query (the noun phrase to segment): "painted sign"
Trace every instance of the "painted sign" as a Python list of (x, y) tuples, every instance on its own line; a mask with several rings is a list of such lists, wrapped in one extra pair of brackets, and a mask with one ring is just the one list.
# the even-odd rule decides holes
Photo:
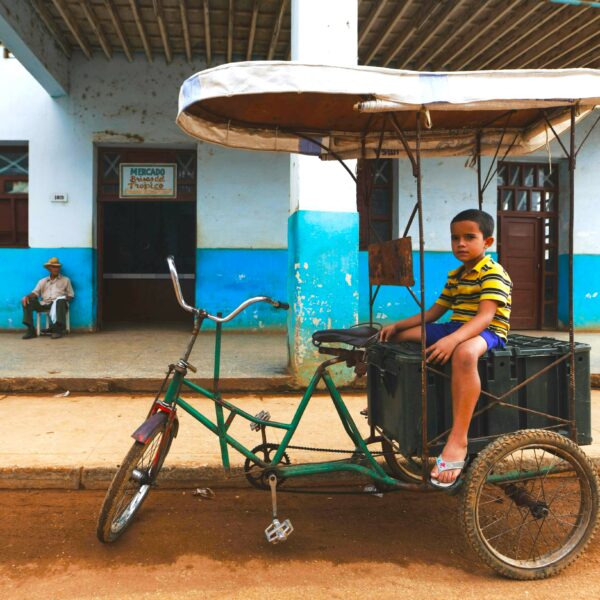
[(177, 180), (177, 165), (173, 163), (163, 164), (120, 163), (120, 198), (141, 197), (168, 198), (175, 198), (177, 194), (176, 184)]

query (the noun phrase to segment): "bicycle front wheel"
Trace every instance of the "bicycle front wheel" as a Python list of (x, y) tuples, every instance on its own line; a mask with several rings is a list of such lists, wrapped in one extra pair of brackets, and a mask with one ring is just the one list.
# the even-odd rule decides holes
[(131, 523), (147, 497), (163, 465), (177, 428), (176, 420), (166, 433), (164, 428), (156, 431), (146, 444), (135, 442), (124, 459), (113, 479), (105, 497), (100, 513), (97, 526), (97, 537), (101, 542), (106, 543), (112, 542), (119, 538)]

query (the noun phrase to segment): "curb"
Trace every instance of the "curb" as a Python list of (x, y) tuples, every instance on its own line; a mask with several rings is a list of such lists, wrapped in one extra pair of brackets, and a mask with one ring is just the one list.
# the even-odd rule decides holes
[[(93, 468), (77, 467), (24, 468), (14, 467), (12, 468), (0, 468), (0, 490), (106, 490), (117, 471), (117, 467), (97, 467)], [(207, 484), (226, 483), (228, 487), (245, 487), (249, 485), (245, 478), (241, 467), (231, 469), (230, 479), (225, 477), (221, 465), (197, 467), (175, 466), (165, 467), (161, 472), (158, 487), (165, 489), (175, 489), (197, 487), (206, 487)]]
[[(67, 391), (81, 393), (114, 393), (123, 392), (128, 393), (147, 392), (156, 393), (163, 382), (163, 378), (21, 378), (0, 378), (0, 393), (54, 393)], [(291, 375), (282, 375), (271, 377), (245, 377), (223, 378), (219, 379), (219, 390), (228, 393), (275, 393), (304, 391), (306, 386), (297, 383)], [(337, 389), (344, 390), (366, 389), (366, 378), (360, 378), (346, 385), (340, 385)], [(213, 378), (192, 378), (188, 380), (201, 387), (209, 390), (213, 389)], [(191, 395), (196, 394), (191, 390), (186, 390), (186, 394)], [(600, 374), (598, 380), (600, 388)]]
[[(118, 467), (98, 467), (94, 468), (76, 467), (15, 468), (0, 468), (0, 491), (13, 490), (107, 490)], [(245, 478), (241, 467), (232, 468), (229, 477), (225, 477), (222, 465), (214, 466), (205, 465), (200, 467), (174, 466), (165, 467), (161, 472), (158, 487), (162, 489), (185, 489), (210, 486), (234, 488), (245, 488), (250, 485)], [(593, 463), (600, 474), (600, 457), (590, 457)]]
[[(71, 392), (102, 393), (127, 392), (157, 392), (164, 378), (35, 378), (19, 377), (17, 378), (0, 378), (0, 393), (28, 393), (61, 392), (67, 390)], [(300, 387), (295, 385), (291, 376), (283, 375), (282, 376), (258, 378), (252, 377), (220, 378), (219, 387), (221, 391), (230, 392), (274, 392), (297, 391)], [(203, 388), (212, 389), (213, 378), (193, 378), (188, 380)], [(188, 394), (195, 393), (189, 390)]]

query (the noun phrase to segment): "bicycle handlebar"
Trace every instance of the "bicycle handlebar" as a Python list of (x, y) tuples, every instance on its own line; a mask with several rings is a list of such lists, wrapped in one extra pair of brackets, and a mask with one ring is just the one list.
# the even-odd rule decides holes
[[(277, 309), (289, 310), (289, 304), (284, 302), (279, 301), (266, 296), (258, 296), (247, 299), (229, 314), (225, 317), (220, 317), (204, 312), (204, 316), (215, 322), (220, 323), (226, 322), (231, 320), (250, 305), (260, 302), (265, 302), (270, 304)], [(167, 260), (176, 297), (179, 304), (183, 309), (194, 314), (201, 312), (200, 309), (191, 306), (186, 303), (183, 296), (175, 263), (173, 256), (168, 256)]]

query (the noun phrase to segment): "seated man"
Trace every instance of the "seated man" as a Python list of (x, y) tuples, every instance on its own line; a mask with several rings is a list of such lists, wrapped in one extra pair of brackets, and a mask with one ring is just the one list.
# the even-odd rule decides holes
[(33, 323), (33, 311), (42, 312), (50, 312), (52, 339), (57, 339), (63, 336), (65, 330), (67, 303), (73, 299), (74, 292), (69, 278), (60, 273), (61, 264), (57, 258), (53, 257), (43, 266), (50, 271), (50, 275), (40, 280), (31, 293), (23, 297), (21, 302), (23, 307), (23, 323), (27, 328), (27, 332), (23, 335), (23, 339), (30, 339), (36, 337), (36, 333)]

